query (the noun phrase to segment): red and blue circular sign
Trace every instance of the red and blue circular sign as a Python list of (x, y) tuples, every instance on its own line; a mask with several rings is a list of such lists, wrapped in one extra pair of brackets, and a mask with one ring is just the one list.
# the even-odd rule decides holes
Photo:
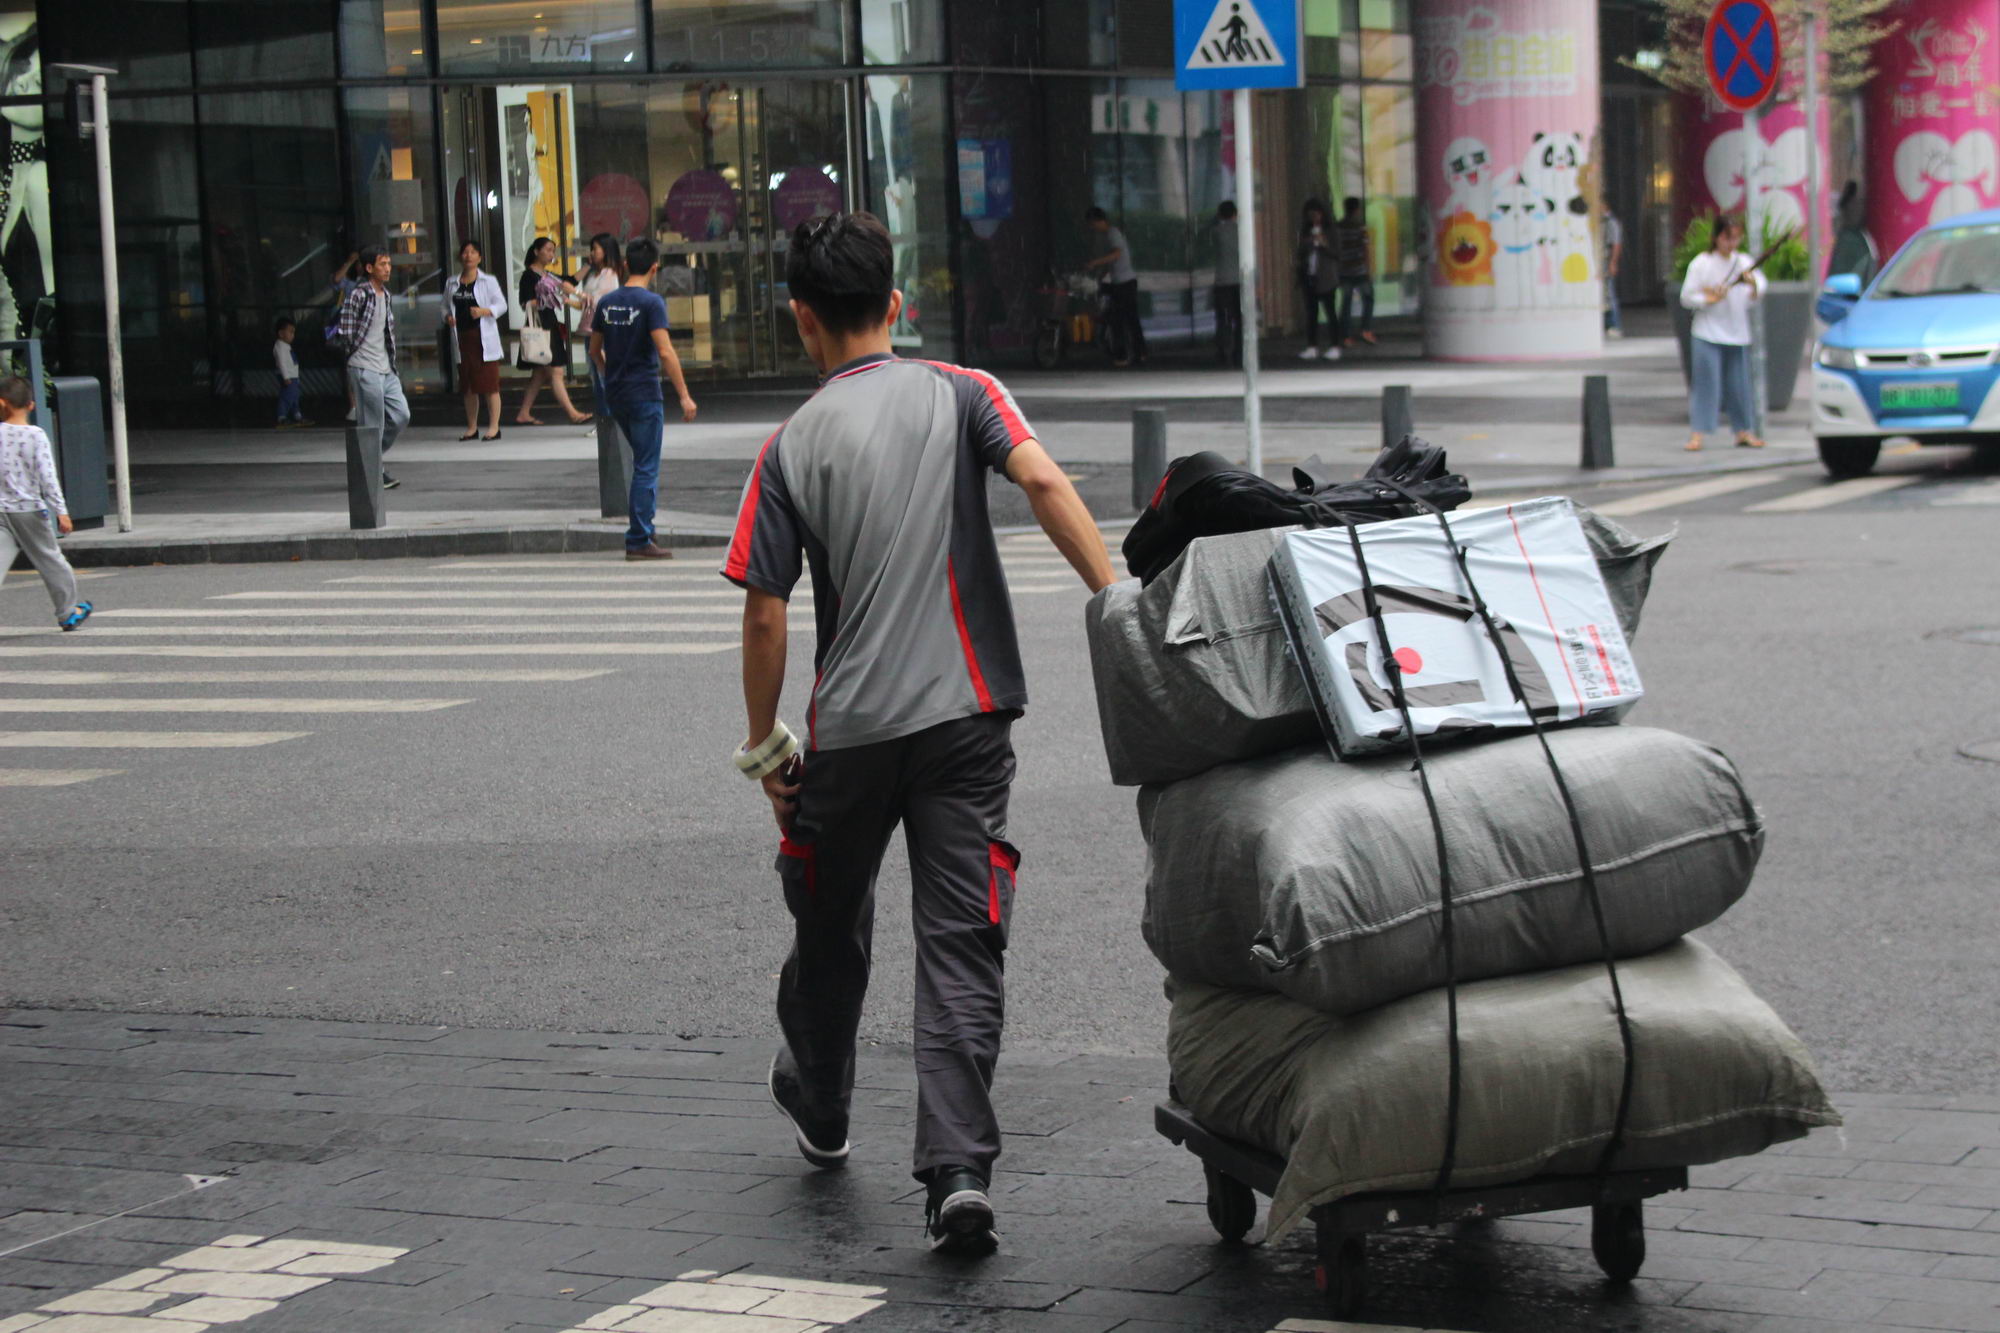
[(1762, 103), (1777, 87), (1781, 66), (1779, 37), (1776, 17), (1766, 0), (1719, 0), (1711, 13), (1703, 35), (1703, 61), (1711, 86), (1721, 101), (1733, 110), (1746, 111)]

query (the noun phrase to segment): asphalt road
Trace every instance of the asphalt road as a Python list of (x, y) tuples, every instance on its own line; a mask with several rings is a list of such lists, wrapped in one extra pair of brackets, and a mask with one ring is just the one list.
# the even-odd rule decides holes
[[(0, 631), (0, 809), (11, 843), (0, 869), (0, 1003), (693, 1034), (765, 1034), (788, 927), (771, 869), (775, 838), (760, 799), (726, 762), (740, 736), (734, 596), (712, 572), (712, 552), (661, 569), (599, 556), (109, 570), (84, 585), (103, 611), (81, 635)], [(2000, 482), (1967, 450), (1890, 458), (1881, 484), (1835, 491), (1810, 468), (1601, 493), (1641, 532), (1681, 526), (1658, 576), (1637, 647), (1649, 694), (1632, 720), (1704, 737), (1735, 756), (1770, 822), (1769, 847), (1751, 895), (1706, 935), (1809, 1041), (1835, 1088), (2000, 1092), (1991, 950), (2000, 918), (1994, 812), (2000, 759), (2000, 566), (1992, 557)], [(1010, 1041), (1018, 1048), (1157, 1052), (1164, 1028), (1159, 971), (1138, 937), (1143, 858), (1130, 793), (1107, 783), (1080, 626), (1084, 593), (1039, 539), (1009, 546), (1034, 705), (1016, 732), (1015, 840), (1026, 850), (1010, 971)], [(902, 1041), (909, 1014), (906, 880), (900, 847), (885, 868), (869, 1038)], [(0, 621), (40, 626), (41, 591), (17, 573), (0, 594)], [(796, 716), (809, 676), (810, 628), (800, 620), (787, 712)], [(11, 786), (61, 772), (69, 786)]]

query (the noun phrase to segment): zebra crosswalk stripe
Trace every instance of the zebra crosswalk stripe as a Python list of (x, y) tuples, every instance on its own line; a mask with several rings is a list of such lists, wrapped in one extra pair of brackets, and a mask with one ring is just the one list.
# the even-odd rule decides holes
[(1774, 472), (1759, 471), (1746, 473), (1731, 473), (1591, 505), (1598, 514), (1614, 517), (1634, 515), (1717, 497), (1739, 491), (1775, 484), (1788, 478)]
[(72, 661), (87, 657), (279, 658), (304, 657), (430, 657), (536, 655), (588, 656), (621, 655), (688, 655), (734, 651), (739, 646), (734, 640), (698, 643), (545, 643), (523, 644), (340, 645), (306, 644), (280, 646), (254, 645), (121, 645), (113, 647), (79, 647), (67, 642), (45, 646), (0, 646), (0, 658), (63, 656)]
[(122, 769), (36, 769), (0, 768), (0, 787), (49, 787), (74, 785), (99, 778), (119, 775), (127, 771)]
[(1910, 485), (1924, 479), (1921, 474), (1900, 474), (1887, 476), (1855, 478), (1830, 482), (1824, 485), (1746, 507), (1746, 513), (1800, 512), (1825, 508)]
[(264, 746), (310, 736), (308, 732), (206, 731), (0, 731), (0, 747), (15, 748), (248, 748)]
[[(383, 637), (434, 634), (434, 627), (353, 624), (203, 625), (156, 624), (136, 625), (118, 624), (92, 626), (90, 638), (93, 642), (111, 637), (182, 635), (193, 634), (219, 638), (226, 637)], [(740, 624), (598, 623), (587, 626), (591, 634), (739, 634)], [(451, 635), (568, 635), (578, 633), (579, 625), (453, 624), (449, 627)], [(62, 631), (51, 629), (50, 636)]]
[[(318, 606), (301, 607), (205, 608), (168, 609), (152, 608), (111, 608), (95, 613), (105, 619), (261, 619), (277, 617), (342, 617), (397, 616), (409, 620), (420, 617), (462, 617), (559, 619), (566, 616), (581, 619), (636, 615), (659, 616), (671, 615), (723, 616), (732, 608), (720, 607), (647, 607), (583, 605), (556, 607), (394, 605), (379, 607)], [(435, 627), (409, 625), (408, 632), (431, 632)], [(741, 622), (715, 622), (736, 631)], [(678, 632), (692, 628), (684, 624), (671, 627)], [(443, 627), (449, 632), (458, 632), (458, 625)]]
[(72, 698), (0, 698), (0, 713), (71, 713), (94, 712), (127, 713), (297, 713), (318, 714), (341, 713), (414, 713), (458, 707), (472, 701), (465, 699), (374, 699), (238, 697), (177, 698), (114, 697)]
[(448, 669), (389, 669), (184, 671), (0, 670), (0, 686), (51, 686), (247, 684), (443, 684), (574, 682), (617, 673), (613, 668), (585, 669), (496, 669), (474, 668)]

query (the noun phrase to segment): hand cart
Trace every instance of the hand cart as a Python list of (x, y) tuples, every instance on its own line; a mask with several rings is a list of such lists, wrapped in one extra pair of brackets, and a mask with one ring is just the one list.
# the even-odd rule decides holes
[[(1674, 1167), (1568, 1176), (1542, 1176), (1515, 1183), (1480, 1187), (1355, 1195), (1311, 1209), (1317, 1240), (1315, 1283), (1340, 1319), (1353, 1316), (1365, 1298), (1367, 1258), (1366, 1237), (1369, 1232), (1482, 1220), (1587, 1206), (1592, 1207), (1592, 1253), (1611, 1281), (1624, 1284), (1635, 1277), (1646, 1259), (1641, 1200), (1688, 1186), (1687, 1168)], [(1273, 1195), (1286, 1164), (1281, 1157), (1207, 1131), (1177, 1099), (1156, 1106), (1155, 1128), (1169, 1140), (1187, 1148), (1202, 1161), (1207, 1187), (1207, 1216), (1225, 1242), (1239, 1242), (1257, 1222), (1257, 1194)]]

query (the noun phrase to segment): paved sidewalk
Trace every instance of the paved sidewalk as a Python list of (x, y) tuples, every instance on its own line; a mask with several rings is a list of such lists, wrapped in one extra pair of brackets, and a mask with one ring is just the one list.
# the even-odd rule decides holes
[(1010, 1141), (995, 1187), (1004, 1238), (1001, 1254), (977, 1265), (936, 1259), (921, 1244), (921, 1194), (905, 1172), (913, 1083), (905, 1050), (872, 1048), (863, 1055), (851, 1168), (823, 1176), (804, 1169), (764, 1096), (765, 1044), (687, 1034), (559, 1034), (278, 1020), (11, 1010), (0, 1016), (0, 1333), (196, 1333), (241, 1322), (247, 1333), (484, 1333), (613, 1328), (639, 1333), (807, 1333), (811, 1330), (1033, 1330), (1039, 1333), (1234, 1333), (1389, 1326), (1461, 1330), (1824, 1333), (1883, 1328), (2000, 1330), (2000, 1098), (1842, 1096), (1847, 1125), (1757, 1157), (1696, 1170), (1694, 1188), (1648, 1208), (1650, 1260), (1635, 1285), (1613, 1290), (1596, 1274), (1580, 1217), (1563, 1214), (1374, 1242), (1375, 1296), (1360, 1326), (1319, 1322), (1305, 1233), (1274, 1247), (1220, 1245), (1204, 1220), (1199, 1166), (1150, 1129), (1166, 1073), (1161, 1060), (1010, 1051), (998, 1097)]

